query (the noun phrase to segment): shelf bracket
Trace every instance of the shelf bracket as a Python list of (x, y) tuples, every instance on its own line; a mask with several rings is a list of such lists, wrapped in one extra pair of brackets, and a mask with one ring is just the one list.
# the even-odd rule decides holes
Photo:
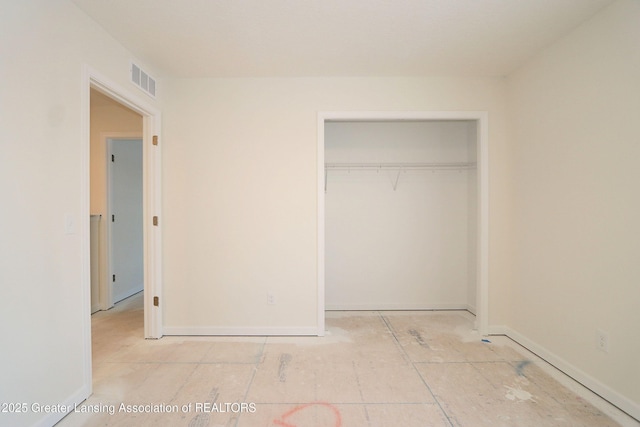
[(399, 180), (400, 174), (402, 173), (402, 169), (398, 169), (397, 174), (395, 180), (395, 182), (393, 184), (393, 190), (396, 191)]

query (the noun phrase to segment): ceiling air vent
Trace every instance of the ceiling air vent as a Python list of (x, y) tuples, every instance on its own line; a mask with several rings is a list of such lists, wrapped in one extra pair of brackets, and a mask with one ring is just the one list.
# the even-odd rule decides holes
[(140, 67), (133, 63), (131, 63), (131, 79), (134, 84), (140, 88), (146, 93), (154, 98), (155, 98), (156, 94), (156, 80), (150, 76), (143, 70)]

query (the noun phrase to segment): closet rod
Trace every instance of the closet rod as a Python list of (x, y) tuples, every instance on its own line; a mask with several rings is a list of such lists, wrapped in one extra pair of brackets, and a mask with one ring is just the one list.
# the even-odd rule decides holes
[(476, 167), (476, 162), (444, 162), (442, 163), (325, 163), (325, 169), (328, 170), (382, 170), (409, 170), (454, 169), (472, 169)]
[(325, 193), (327, 189), (328, 170), (341, 170), (345, 171), (360, 170), (373, 170), (377, 171), (384, 170), (391, 170), (397, 172), (395, 180), (392, 184), (394, 192), (396, 190), (401, 173), (410, 170), (467, 170), (476, 168), (476, 162), (451, 162), (447, 163), (325, 163), (324, 186)]

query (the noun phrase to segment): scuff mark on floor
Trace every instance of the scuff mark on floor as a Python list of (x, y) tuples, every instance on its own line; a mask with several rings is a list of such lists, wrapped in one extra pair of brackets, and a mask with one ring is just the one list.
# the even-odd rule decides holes
[[(302, 416), (301, 420), (308, 421), (309, 419), (322, 422), (322, 424), (333, 427), (342, 427), (342, 415), (338, 408), (331, 404), (324, 402), (311, 402), (313, 403), (304, 404), (297, 406), (286, 412), (279, 417), (273, 420), (272, 423), (284, 427), (292, 427), (300, 425), (297, 421), (294, 425), (293, 420), (298, 416)], [(313, 418), (308, 418), (310, 413), (308, 410), (315, 411)], [(318, 415), (318, 409), (322, 412)]]
[(431, 348), (430, 347), (427, 343), (422, 336), (420, 332), (414, 329), (411, 329), (408, 331), (410, 335), (414, 337), (414, 338), (420, 346), (427, 348)]
[[(206, 427), (210, 425), (210, 412), (202, 412), (193, 417), (189, 422), (188, 427)], [(215, 403), (219, 396), (219, 387), (213, 387), (210, 391), (207, 402), (211, 404)]]
[(504, 387), (508, 390), (505, 396), (508, 400), (521, 402), (526, 401), (530, 401), (535, 402), (532, 394), (520, 388), (516, 388), (505, 385)]
[(288, 366), (292, 359), (292, 355), (287, 353), (284, 353), (280, 355), (278, 372), (279, 381), (282, 382), (286, 382), (286, 371)]
[(516, 367), (516, 371), (519, 377), (520, 376), (524, 376), (524, 368), (531, 363), (533, 363), (529, 360), (525, 360), (518, 363), (518, 365)]

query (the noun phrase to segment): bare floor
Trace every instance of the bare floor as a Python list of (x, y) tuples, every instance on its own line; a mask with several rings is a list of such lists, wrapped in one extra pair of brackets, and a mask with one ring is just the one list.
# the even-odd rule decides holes
[(92, 324), (93, 348), (93, 396), (60, 422), (59, 426), (244, 426), (248, 427), (431, 426), (601, 426), (636, 425), (634, 421), (578, 385), (560, 375), (542, 361), (504, 337), (490, 337), (490, 342), (483, 342), (472, 330), (474, 317), (465, 311), (423, 312), (328, 312), (326, 337), (165, 337), (159, 340), (143, 340), (142, 294), (138, 294), (109, 311), (94, 314)]

